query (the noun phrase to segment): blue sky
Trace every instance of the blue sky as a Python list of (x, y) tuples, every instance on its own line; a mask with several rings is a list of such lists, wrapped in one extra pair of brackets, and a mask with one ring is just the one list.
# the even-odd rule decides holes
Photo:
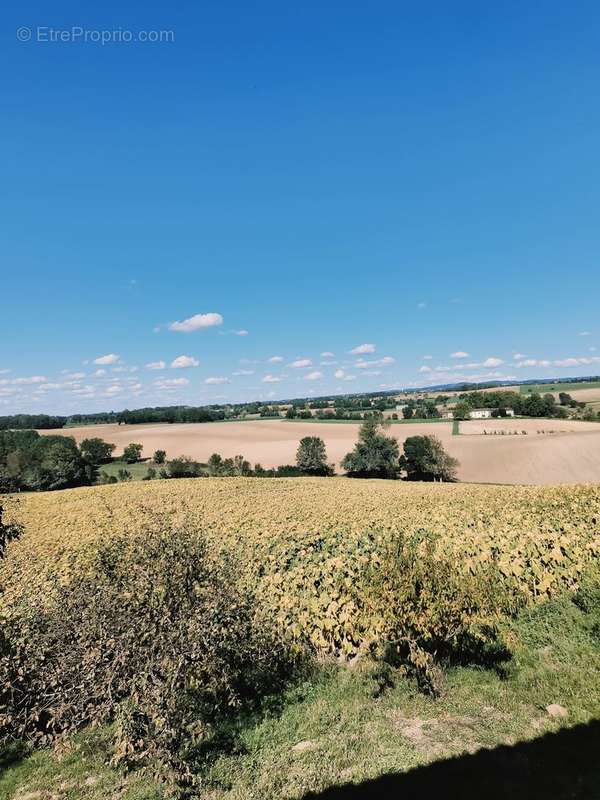
[[(2, 12), (1, 220), (0, 413), (23, 411), (73, 412), (182, 402), (195, 404), (389, 388), (474, 378), (600, 374), (600, 267), (599, 52), (600, 6), (595, 2), (417, 3), (234, 2), (118, 3), (109, 1), (92, 8), (76, 3), (23, 3)], [(140, 31), (168, 31), (172, 41), (140, 42)], [(133, 41), (94, 42), (103, 29)], [(30, 29), (30, 41), (18, 41), (16, 30)]]

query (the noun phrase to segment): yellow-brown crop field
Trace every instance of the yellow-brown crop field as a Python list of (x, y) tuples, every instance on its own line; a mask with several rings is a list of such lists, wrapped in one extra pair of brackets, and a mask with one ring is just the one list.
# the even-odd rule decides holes
[(366, 568), (377, 569), (382, 550), (395, 535), (430, 536), (440, 557), (449, 558), (458, 573), (474, 579), (492, 564), (514, 595), (532, 602), (576, 585), (581, 574), (600, 553), (600, 486), (548, 487), (473, 486), (331, 479), (226, 479), (163, 480), (22, 496), (8, 501), (8, 515), (24, 523), (24, 537), (10, 545), (9, 557), (0, 570), (0, 585), (4, 590), (4, 603), (13, 603), (23, 591), (39, 593), (40, 603), (52, 595), (53, 586), (91, 563), (97, 545), (118, 534), (140, 531), (165, 516), (174, 528), (189, 523), (235, 560), (270, 614), (290, 635), (309, 639), (319, 649), (350, 653), (357, 637), (352, 634), (356, 610), (356, 589)]

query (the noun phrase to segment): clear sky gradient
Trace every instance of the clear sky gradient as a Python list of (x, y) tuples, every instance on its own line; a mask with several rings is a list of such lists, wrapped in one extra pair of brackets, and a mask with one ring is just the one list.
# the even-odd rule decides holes
[[(2, 10), (0, 164), (0, 413), (88, 411), (149, 405), (277, 398), (513, 376), (521, 378), (600, 374), (600, 5), (596, 2), (414, 3), (248, 2), (24, 3)], [(89, 41), (50, 41), (50, 28), (70, 34), (73, 27), (86, 29)], [(131, 33), (132, 41), (93, 42), (101, 30)], [(172, 41), (140, 42), (140, 31), (172, 31)]]

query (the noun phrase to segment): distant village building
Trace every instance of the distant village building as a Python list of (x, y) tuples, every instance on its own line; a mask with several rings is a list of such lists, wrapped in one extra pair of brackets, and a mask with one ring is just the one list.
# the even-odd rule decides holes
[(479, 408), (470, 410), (470, 419), (486, 419), (491, 418), (492, 414), (492, 409), (488, 408)]
[[(488, 419), (492, 418), (496, 409), (486, 408), (477, 408), (471, 410), (469, 415), (470, 419)], [(516, 412), (511, 408), (505, 408), (501, 416), (508, 417), (514, 417)], [(446, 419), (453, 419), (454, 415), (452, 410), (443, 410), (441, 416)]]

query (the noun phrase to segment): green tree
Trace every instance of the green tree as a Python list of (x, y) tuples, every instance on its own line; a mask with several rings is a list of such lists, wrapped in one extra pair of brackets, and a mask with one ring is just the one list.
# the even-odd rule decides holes
[(470, 417), (470, 406), (467, 402), (463, 401), (459, 401), (452, 410), (453, 414), (453, 418), (457, 420), (468, 420)]
[(111, 461), (112, 454), (115, 449), (115, 445), (107, 442), (98, 437), (83, 439), (79, 446), (83, 457), (93, 465), (98, 465)]
[(166, 451), (158, 449), (154, 452), (153, 456), (153, 460), (155, 464), (160, 465), (164, 464), (166, 460)]
[(292, 404), (287, 410), (285, 415), (287, 419), (295, 419), (296, 417), (296, 410), (294, 406)]
[(167, 466), (166, 476), (170, 478), (181, 478), (200, 477), (203, 473), (201, 465), (196, 461), (186, 456), (181, 456), (170, 461)]
[(124, 448), (123, 456), (123, 460), (127, 463), (135, 463), (140, 460), (143, 448), (142, 444), (135, 443), (131, 443)]
[(301, 438), (296, 455), (296, 463), (298, 468), (305, 474), (319, 476), (326, 476), (332, 474), (332, 469), (327, 462), (327, 457), (325, 443), (320, 437), (312, 436)]
[(400, 460), (400, 467), (407, 472), (407, 480), (438, 481), (455, 481), (458, 461), (446, 452), (440, 440), (434, 436), (409, 436), (404, 443), (404, 452)]
[(351, 477), (374, 478), (396, 478), (399, 470), (399, 447), (396, 439), (386, 436), (382, 431), (383, 423), (380, 416), (370, 416), (365, 419), (360, 428), (358, 441), (353, 451), (349, 453), (342, 459), (341, 466)]
[(220, 454), (216, 453), (213, 453), (208, 460), (207, 464), (210, 475), (214, 476), (218, 476), (222, 475), (223, 465), (223, 460)]
[(413, 407), (410, 405), (406, 405), (402, 410), (402, 414), (404, 419), (410, 419), (413, 417), (414, 411)]

